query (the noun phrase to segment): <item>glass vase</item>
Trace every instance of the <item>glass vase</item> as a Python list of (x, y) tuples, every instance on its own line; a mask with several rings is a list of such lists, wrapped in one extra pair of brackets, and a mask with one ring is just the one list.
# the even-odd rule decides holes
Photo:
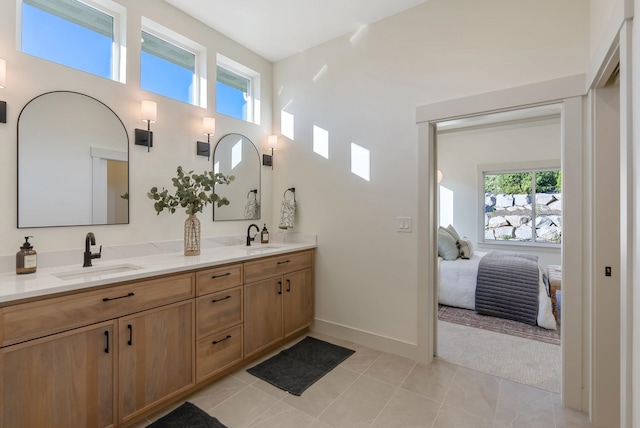
[(194, 214), (190, 214), (185, 221), (184, 232), (184, 256), (195, 256), (200, 255), (201, 227), (199, 219)]

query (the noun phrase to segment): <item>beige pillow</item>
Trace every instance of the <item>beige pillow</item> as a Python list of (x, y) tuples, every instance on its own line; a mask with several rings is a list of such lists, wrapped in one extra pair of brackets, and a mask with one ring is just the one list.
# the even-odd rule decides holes
[(461, 258), (464, 259), (470, 259), (473, 254), (473, 247), (471, 241), (465, 237), (462, 237), (458, 242), (459, 249)]
[(446, 229), (453, 237), (456, 241), (456, 242), (460, 240), (461, 238), (459, 234), (453, 226), (454, 225), (449, 224)]

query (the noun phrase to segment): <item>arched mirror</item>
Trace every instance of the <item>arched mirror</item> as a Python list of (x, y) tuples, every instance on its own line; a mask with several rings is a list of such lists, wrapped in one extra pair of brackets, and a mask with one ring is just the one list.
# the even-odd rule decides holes
[(255, 220), (260, 219), (260, 201), (261, 197), (260, 176), (260, 159), (256, 146), (246, 137), (239, 134), (228, 134), (221, 138), (215, 148), (213, 159), (213, 168), (215, 173), (221, 173), (227, 175), (232, 175), (236, 178), (230, 184), (216, 187), (215, 191), (219, 196), (228, 198), (230, 205), (218, 207), (214, 204), (213, 215), (214, 221), (229, 220)]
[(37, 96), (26, 104), (19, 115), (18, 124), (18, 228), (85, 225), (124, 224), (129, 223), (129, 203), (128, 134), (120, 118), (105, 104), (87, 95), (68, 91), (54, 91)]

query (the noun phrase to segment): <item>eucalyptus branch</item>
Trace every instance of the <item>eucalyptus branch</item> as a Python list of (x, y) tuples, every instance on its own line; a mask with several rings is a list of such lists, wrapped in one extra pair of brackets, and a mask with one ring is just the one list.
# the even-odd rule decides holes
[(152, 187), (146, 196), (155, 201), (154, 208), (158, 215), (166, 208), (172, 214), (180, 207), (184, 208), (187, 214), (195, 214), (201, 212), (210, 203), (216, 203), (218, 207), (229, 204), (229, 200), (225, 197), (222, 198), (214, 192), (216, 185), (227, 185), (235, 179), (233, 175), (228, 176), (210, 171), (206, 171), (201, 174), (195, 174), (193, 170), (185, 173), (182, 167), (178, 165), (177, 170), (177, 176), (172, 179), (172, 184), (175, 189), (174, 194), (169, 194), (169, 191), (163, 187), (159, 192), (157, 187)]

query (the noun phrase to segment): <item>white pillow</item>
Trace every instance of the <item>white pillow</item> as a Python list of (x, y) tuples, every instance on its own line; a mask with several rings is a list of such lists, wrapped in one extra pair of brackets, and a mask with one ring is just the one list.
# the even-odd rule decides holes
[(438, 255), (445, 260), (456, 260), (459, 255), (459, 250), (456, 241), (446, 229), (442, 228), (438, 230)]
[(459, 234), (453, 226), (454, 225), (449, 224), (446, 229), (452, 236), (455, 240), (456, 242), (460, 240), (461, 238)]
[(462, 259), (470, 259), (473, 254), (473, 247), (471, 241), (465, 237), (462, 237), (458, 242), (459, 249), (460, 255)]

